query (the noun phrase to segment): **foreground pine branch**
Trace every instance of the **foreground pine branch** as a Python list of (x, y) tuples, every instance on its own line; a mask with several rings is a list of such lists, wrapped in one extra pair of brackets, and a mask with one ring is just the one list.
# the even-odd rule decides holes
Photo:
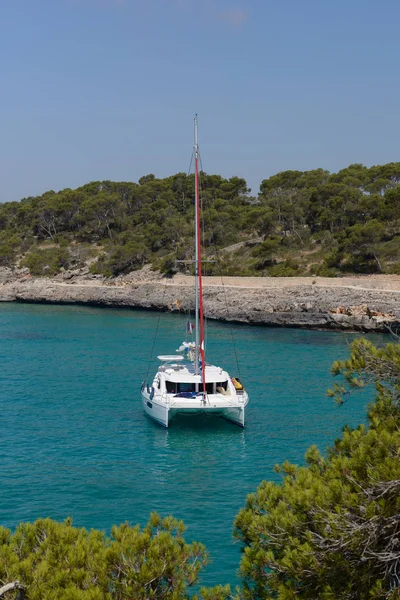
[(342, 401), (344, 393), (374, 382), (377, 395), (368, 412), (368, 424), (353, 430), (347, 427), (324, 458), (314, 446), (306, 454), (307, 466), (299, 467), (286, 463), (277, 469), (283, 476), (283, 483), (262, 482), (256, 493), (249, 496), (245, 507), (236, 518), (236, 536), (246, 545), (241, 565), (243, 596), (246, 600), (287, 599), (292, 598), (333, 600), (337, 598), (355, 600), (370, 598), (394, 600), (400, 597), (400, 346), (393, 343), (379, 349), (366, 340), (358, 340), (351, 345), (351, 355), (348, 360), (335, 363), (333, 373), (344, 377), (344, 385), (339, 385), (332, 395)]

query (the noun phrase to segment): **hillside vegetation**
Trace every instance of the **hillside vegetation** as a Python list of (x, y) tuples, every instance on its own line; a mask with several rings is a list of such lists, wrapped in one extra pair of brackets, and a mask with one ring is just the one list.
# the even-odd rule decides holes
[[(205, 256), (209, 258), (206, 274), (287, 276), (300, 275), (334, 276), (347, 273), (400, 273), (400, 163), (391, 163), (369, 168), (356, 163), (334, 174), (321, 169), (309, 171), (285, 171), (262, 181), (258, 197), (250, 196), (245, 179), (237, 177), (226, 179), (218, 175), (201, 174), (201, 197), (203, 212), (203, 244)], [(137, 183), (104, 181), (89, 183), (75, 190), (49, 191), (40, 196), (0, 204), (0, 266), (28, 267), (32, 274), (52, 276), (64, 269), (74, 269), (90, 264), (91, 272), (114, 277), (151, 263), (154, 269), (170, 274), (177, 271), (190, 272), (193, 255), (193, 228), (194, 176), (180, 173), (160, 180), (153, 175), (143, 176)]]

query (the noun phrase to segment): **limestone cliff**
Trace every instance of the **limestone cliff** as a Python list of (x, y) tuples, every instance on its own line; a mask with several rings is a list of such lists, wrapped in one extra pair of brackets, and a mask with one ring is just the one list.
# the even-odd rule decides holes
[[(256, 278), (204, 277), (204, 297), (205, 313), (208, 318), (274, 326), (344, 329), (367, 331), (388, 331), (388, 327), (397, 328), (400, 320), (400, 276), (367, 276), (335, 279), (323, 278)], [(76, 303), (101, 306), (146, 308), (156, 310), (185, 311), (194, 307), (193, 279), (182, 275), (167, 279), (147, 269), (134, 272), (127, 276), (109, 279), (93, 276), (86, 271), (66, 272), (52, 279), (31, 277), (25, 272), (12, 272), (7, 269), (0, 269), (0, 301), (34, 302), (68, 304)]]

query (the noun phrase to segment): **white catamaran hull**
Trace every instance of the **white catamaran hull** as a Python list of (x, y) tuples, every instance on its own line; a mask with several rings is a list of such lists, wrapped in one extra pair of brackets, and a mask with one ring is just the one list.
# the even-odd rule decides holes
[[(205, 353), (205, 334), (202, 283), (201, 236), (201, 205), (199, 195), (199, 170), (198, 123), (196, 114), (194, 122), (195, 201), (195, 291), (195, 321), (193, 325), (188, 319), (186, 329), (186, 338), (177, 350), (178, 355), (164, 354), (157, 356), (161, 362), (151, 384), (148, 380), (143, 382), (141, 390), (142, 401), (145, 412), (153, 419), (167, 428), (176, 415), (211, 415), (222, 417), (242, 427), (245, 423), (245, 408), (248, 402), (248, 396), (239, 378), (230, 376), (223, 368), (207, 363)], [(193, 337), (193, 330), (196, 339), (187, 339), (188, 335)]]
[(244, 428), (245, 420), (245, 406), (247, 403), (247, 394), (245, 393), (243, 397), (243, 401), (240, 405), (234, 406), (219, 398), (214, 398), (211, 395), (205, 405), (200, 398), (182, 402), (177, 401), (172, 398), (167, 404), (163, 403), (146, 388), (142, 389), (142, 401), (145, 412), (155, 421), (167, 428), (172, 419), (178, 415), (186, 415), (186, 416), (203, 414), (221, 417), (238, 425)]
[(154, 402), (154, 399), (150, 400), (149, 395), (142, 391), (142, 399), (143, 407), (146, 413), (153, 419), (165, 427), (168, 427), (169, 419), (169, 410), (167, 406)]

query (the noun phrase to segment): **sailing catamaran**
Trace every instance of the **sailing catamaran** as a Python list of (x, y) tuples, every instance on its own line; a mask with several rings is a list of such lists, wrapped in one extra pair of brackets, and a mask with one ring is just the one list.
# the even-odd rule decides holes
[[(195, 341), (183, 342), (178, 350), (179, 355), (163, 355), (157, 356), (161, 363), (151, 385), (144, 381), (141, 390), (142, 401), (145, 412), (156, 421), (168, 428), (173, 417), (179, 414), (208, 414), (220, 416), (243, 427), (245, 423), (245, 408), (248, 402), (248, 396), (239, 379), (232, 377), (222, 368), (206, 363), (205, 351), (201, 246), (200, 231), (201, 227), (199, 191), (199, 165), (198, 120), (196, 115), (194, 121), (195, 198)], [(187, 328), (190, 332), (193, 326), (188, 320)]]

